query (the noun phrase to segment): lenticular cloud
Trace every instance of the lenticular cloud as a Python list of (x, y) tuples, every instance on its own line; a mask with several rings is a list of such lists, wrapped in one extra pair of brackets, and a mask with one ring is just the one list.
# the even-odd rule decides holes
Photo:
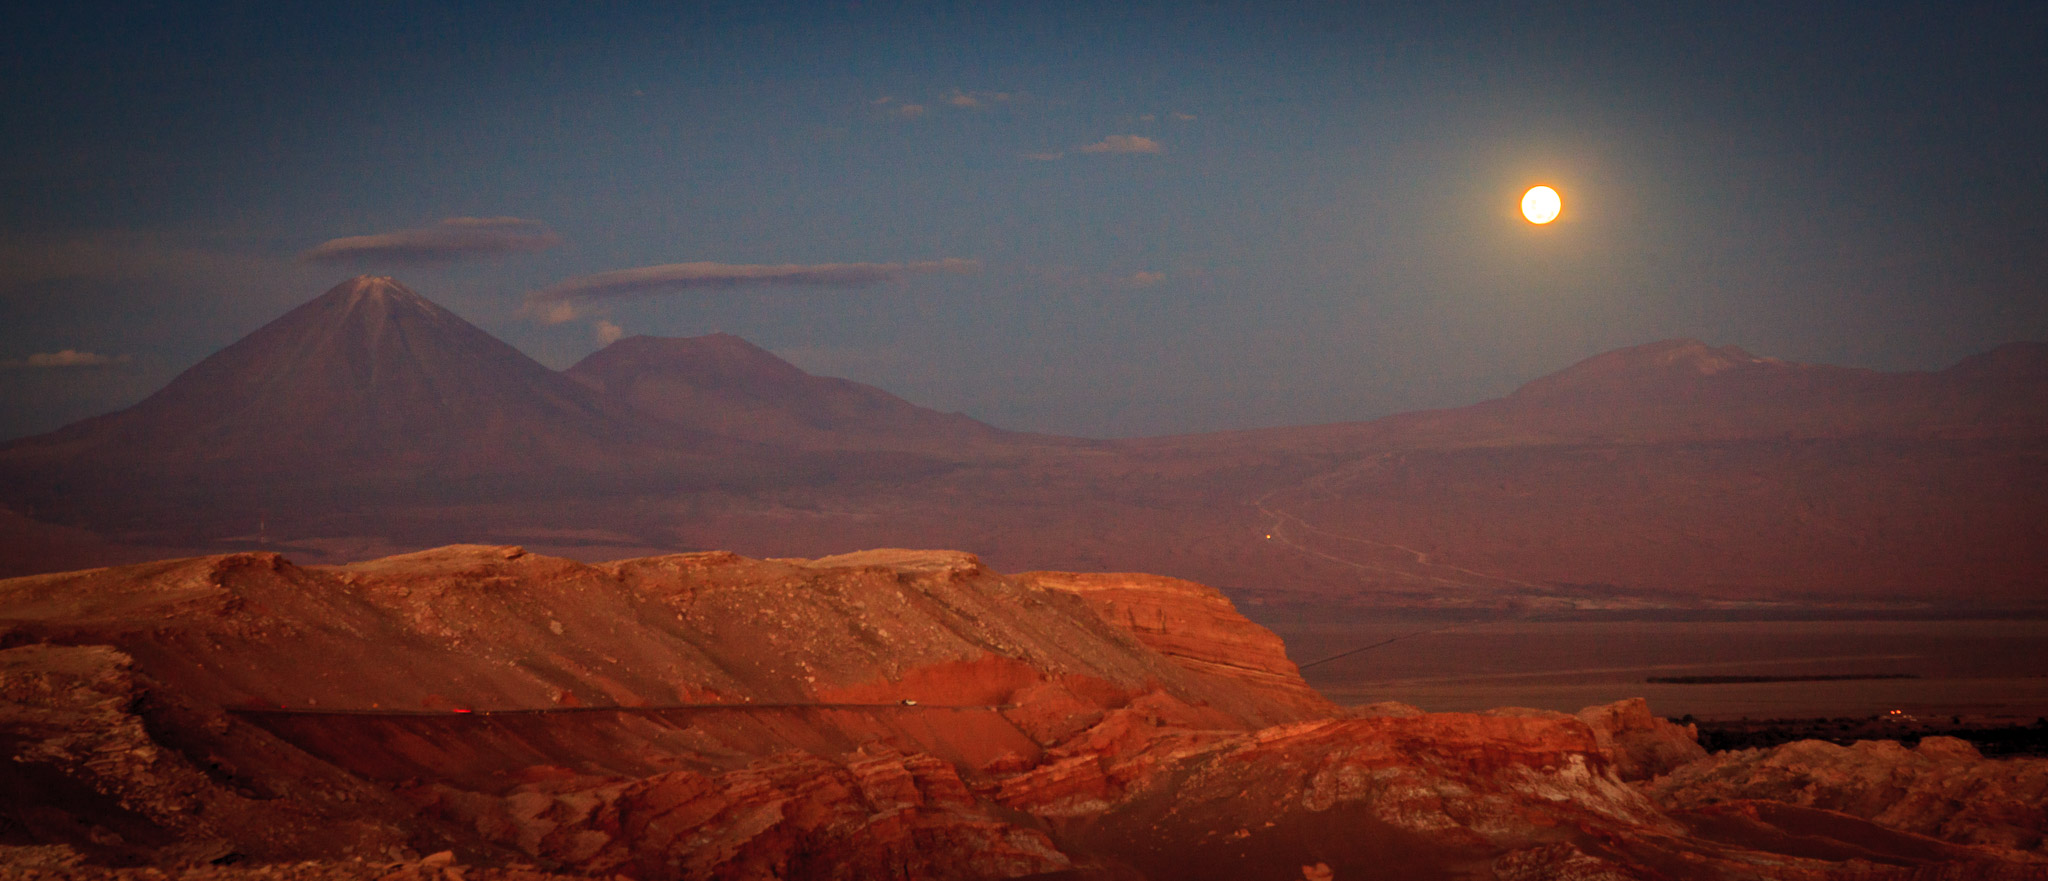
[(546, 250), (561, 244), (561, 238), (539, 221), (508, 217), (481, 218), (457, 217), (442, 220), (432, 226), (330, 240), (300, 254), (301, 261), (324, 263), (378, 260), (415, 263), (456, 261)]
[(667, 264), (606, 272), (569, 279), (529, 295), (529, 308), (550, 324), (576, 318), (576, 304), (640, 295), (693, 290), (775, 286), (861, 288), (899, 280), (917, 274), (974, 272), (981, 267), (977, 260), (950, 258), (941, 260), (877, 263), (776, 264), (733, 264), (706, 262)]

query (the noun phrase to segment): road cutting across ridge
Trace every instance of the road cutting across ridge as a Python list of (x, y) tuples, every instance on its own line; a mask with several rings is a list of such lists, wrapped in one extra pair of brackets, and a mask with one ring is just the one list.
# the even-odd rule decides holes
[(620, 705), (534, 708), (481, 708), (459, 707), (440, 709), (277, 707), (228, 707), (227, 712), (243, 716), (287, 715), (303, 716), (460, 717), (526, 716), (607, 713), (648, 714), (684, 711), (778, 711), (796, 709), (869, 710), (1003, 711), (1015, 708), (1016, 704), (933, 704), (920, 701), (895, 701), (882, 703), (808, 702), (783, 702), (701, 703), (631, 706)]

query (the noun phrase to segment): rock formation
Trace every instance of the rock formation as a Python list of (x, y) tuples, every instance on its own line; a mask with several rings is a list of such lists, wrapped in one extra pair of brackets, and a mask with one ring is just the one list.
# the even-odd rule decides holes
[(1327, 702), (1304, 683), (1279, 637), (1242, 617), (1223, 595), (1211, 587), (1184, 580), (1144, 574), (1031, 572), (1017, 576), (1026, 583), (1080, 595), (1101, 618), (1126, 630), (1146, 647), (1175, 661), (1199, 676), (1219, 678), (1230, 686), (1229, 693), (1253, 692), (1266, 701), (1288, 700), (1311, 712), (1327, 711)]
[(457, 546), (345, 566), (304, 568), (274, 554), (236, 554), (0, 581), (0, 785), (0, 877), (534, 881), (544, 877), (865, 879), (1413, 878), (1905, 879), (2042, 877), (2042, 761), (1988, 762), (1957, 743), (1812, 745), (1703, 757), (1688, 730), (1653, 717), (1640, 700), (1564, 713), (1431, 714), (1392, 704), (1342, 712), (1305, 687), (1278, 642), (1205, 586), (1143, 575), (999, 574), (964, 552), (883, 550), (804, 561), (689, 553), (591, 566), (500, 546)]
[(1697, 727), (1680, 726), (1651, 714), (1646, 701), (1637, 698), (1582, 710), (1577, 716), (1593, 731), (1598, 747), (1612, 759), (1617, 774), (1626, 781), (1642, 781), (1660, 776), (1705, 757), (1708, 753), (1699, 745)]
[(1761, 800), (1849, 815), (1894, 829), (1955, 843), (2026, 851), (2048, 857), (2048, 758), (1986, 760), (1970, 743), (1950, 737), (1927, 737), (1911, 749), (1892, 741), (1860, 741), (1848, 747), (1811, 739), (1769, 749), (1724, 752), (1678, 768), (1650, 787), (1658, 801), (1675, 809), (1706, 809)]

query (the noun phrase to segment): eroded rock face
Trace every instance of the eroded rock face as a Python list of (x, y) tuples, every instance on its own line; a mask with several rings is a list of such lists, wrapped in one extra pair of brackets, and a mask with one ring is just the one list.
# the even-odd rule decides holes
[(1989, 846), (2048, 855), (2048, 759), (1985, 759), (1969, 743), (1950, 737), (1928, 737), (1911, 749), (1892, 741), (1863, 741), (1847, 747), (1811, 739), (1769, 749), (1723, 752), (1682, 767), (1655, 782), (1650, 789), (1659, 802), (1673, 809), (1704, 808), (1731, 802), (1763, 800), (1826, 810), (1864, 819), (1883, 826), (1960, 844)]
[[(1078, 573), (1032, 572), (1018, 576), (1027, 583), (1079, 595), (1105, 620), (1131, 633), (1139, 642), (1206, 679), (1217, 679), (1231, 687), (1230, 693), (1257, 693), (1267, 701), (1282, 702), (1317, 715), (1327, 715), (1335, 709), (1301, 679), (1298, 668), (1287, 656), (1284, 644), (1276, 635), (1242, 617), (1220, 592), (1199, 583), (1162, 576), (1127, 573)], [(1239, 712), (1262, 714), (1261, 707), (1239, 707)]]
[[(712, 877), (793, 871), (795, 855), (811, 853), (813, 877), (858, 877), (884, 860), (926, 865), (915, 877), (1003, 877), (1067, 869), (1066, 858), (1028, 821), (967, 788), (962, 772), (986, 783), (985, 767), (1036, 768), (1047, 749), (1092, 731), (1091, 749), (1120, 749), (1104, 732), (1127, 729), (1134, 744), (1159, 728), (1241, 731), (1327, 709), (1288, 668), (1260, 673), (1279, 687), (1263, 692), (1151, 650), (1076, 594), (991, 572), (969, 553), (886, 550), (815, 560), (760, 561), (716, 552), (587, 565), (506, 547), (457, 546), (341, 567), (300, 567), (275, 554), (236, 554), (0, 582), (0, 627), (17, 643), (5, 682), (9, 744), (21, 743), (22, 767), (48, 778), (54, 821), (92, 857), (188, 863), (236, 854), (380, 857), (443, 845), (637, 877)], [(577, 767), (575, 780), (511, 785), (536, 767)], [(522, 814), (537, 796), (602, 810)], [(697, 817), (684, 827), (643, 825), (651, 815)], [(160, 708), (148, 725), (134, 708), (144, 703)], [(391, 791), (419, 779), (402, 802)]]
[(425, 810), (471, 826), (490, 839), (513, 844), (530, 857), (586, 875), (624, 874), (639, 878), (727, 878), (854, 879), (900, 877), (939, 879), (1011, 878), (1070, 869), (1071, 861), (1040, 831), (997, 816), (973, 795), (951, 764), (927, 755), (903, 755), (884, 748), (835, 762), (802, 753), (785, 754), (719, 774), (680, 771), (637, 779), (594, 779), (566, 772), (520, 785), (501, 797), (436, 785), (421, 786), (410, 794)]
[(406, 813), (381, 791), (310, 761), (286, 777), (244, 772), (235, 761), (266, 763), (297, 752), (221, 714), (180, 705), (140, 674), (129, 656), (107, 646), (28, 645), (0, 651), (0, 741), (11, 760), (0, 766), (0, 835), (67, 849), (100, 862), (188, 863), (246, 856), (337, 857), (405, 853), (410, 835), (395, 821)]
[(712, 552), (589, 566), (503, 547), (460, 546), (343, 567), (303, 568), (273, 554), (240, 554), (0, 582), (0, 711), (0, 784), (0, 877), (143, 878), (124, 866), (162, 867), (183, 878), (237, 881), (252, 863), (267, 877), (528, 881), (550, 873), (634, 879), (1236, 879), (1241, 878), (1786, 879), (2040, 878), (2046, 763), (1989, 763), (1958, 743), (1793, 747), (1702, 758), (1691, 734), (1631, 700), (1570, 715), (1533, 709), (1438, 715), (1395, 704), (1338, 711), (1307, 690), (1277, 642), (1201, 585), (1142, 576), (1000, 575), (960, 552), (882, 550), (815, 560), (754, 560)]
[[(153, 676), (184, 693), (226, 706), (411, 710), (675, 705), (740, 702), (891, 702), (906, 698), (941, 704), (1003, 705), (1017, 690), (1042, 681), (1089, 682), (1093, 703), (1119, 702), (1154, 688), (1224, 713), (1218, 724), (1254, 725), (1328, 712), (1287, 665), (1265, 676), (1275, 687), (1251, 690), (1149, 651), (1127, 631), (1104, 620), (1079, 595), (991, 572), (969, 553), (879, 550), (814, 561), (753, 560), (726, 553), (683, 554), (591, 566), (507, 547), (453, 546), (341, 567), (299, 567), (276, 554), (248, 553), (0, 581), (4, 616), (29, 635), (68, 642), (108, 641), (136, 658)], [(1239, 617), (1235, 627), (1264, 642), (1284, 666), (1276, 637)], [(1216, 613), (1235, 616), (1212, 590)]]
[(1679, 767), (1706, 757), (1707, 752), (1698, 742), (1697, 727), (1681, 726), (1653, 715), (1644, 699), (1636, 698), (1581, 710), (1577, 717), (1592, 730), (1601, 749), (1608, 754), (1618, 775), (1624, 780), (1640, 781), (1666, 774)]

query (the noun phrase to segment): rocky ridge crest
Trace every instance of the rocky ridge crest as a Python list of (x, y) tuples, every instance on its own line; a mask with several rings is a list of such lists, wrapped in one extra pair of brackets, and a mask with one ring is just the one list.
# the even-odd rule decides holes
[(340, 567), (300, 567), (274, 554), (230, 555), (0, 581), (0, 735), (16, 758), (0, 771), (25, 798), (0, 807), (0, 871), (6, 877), (121, 877), (138, 865), (233, 881), (245, 862), (269, 875), (443, 881), (571, 875), (630, 878), (1189, 878), (1294, 877), (1762, 879), (2042, 878), (2040, 763), (1987, 761), (1954, 744), (1815, 746), (1702, 757), (1690, 731), (1655, 718), (1640, 701), (1563, 713), (1430, 714), (1385, 704), (1347, 714), (1308, 691), (1275, 640), (1202, 585), (1143, 575), (996, 574), (969, 553), (888, 549), (814, 560), (755, 560), (724, 553), (672, 555), (591, 566), (502, 546), (457, 546)]

